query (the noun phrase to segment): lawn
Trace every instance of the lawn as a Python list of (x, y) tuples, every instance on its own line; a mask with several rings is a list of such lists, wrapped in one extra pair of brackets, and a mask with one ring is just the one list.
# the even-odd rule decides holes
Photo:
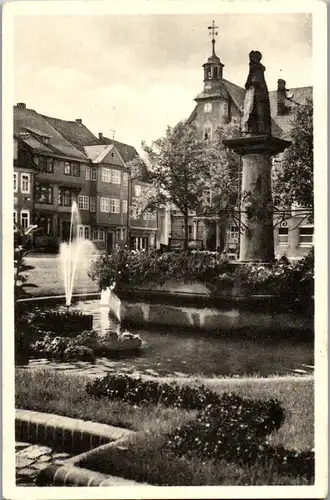
[[(63, 275), (61, 267), (61, 263), (58, 256), (50, 256), (28, 256), (25, 260), (28, 265), (34, 266), (33, 270), (29, 271), (28, 278), (28, 283), (36, 284), (38, 288), (31, 288), (31, 294), (38, 296), (64, 295), (64, 286)], [(98, 287), (88, 276), (88, 271), (92, 261), (96, 256), (92, 256), (79, 263), (76, 269), (73, 293), (81, 293), (98, 292)]]
[[(110, 401), (106, 399), (97, 399), (87, 394), (85, 387), (88, 380), (86, 377), (54, 372), (49, 370), (36, 370), (16, 369), (16, 407), (80, 418), (123, 427), (138, 431), (126, 451), (118, 450), (107, 453), (84, 465), (106, 473), (113, 473), (154, 484), (171, 485), (228, 485), (307, 484), (305, 477), (279, 475), (270, 462), (266, 467), (250, 467), (224, 462), (218, 463), (193, 457), (188, 459), (170, 455), (163, 450), (166, 434), (195, 417), (195, 412), (164, 407), (160, 404), (137, 406), (119, 401)], [(314, 446), (314, 411), (313, 407), (314, 389), (312, 380), (279, 378), (270, 380), (232, 381), (218, 379), (211, 383), (212, 390), (219, 393), (232, 392), (249, 399), (264, 399), (279, 398), (285, 410), (286, 418), (283, 426), (270, 437), (271, 443), (292, 449), (307, 450)]]

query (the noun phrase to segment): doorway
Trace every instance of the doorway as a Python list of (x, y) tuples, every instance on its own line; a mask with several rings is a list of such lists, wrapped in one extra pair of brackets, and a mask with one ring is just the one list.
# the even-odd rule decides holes
[(107, 236), (107, 252), (112, 252), (114, 247), (114, 233), (112, 231), (108, 231)]

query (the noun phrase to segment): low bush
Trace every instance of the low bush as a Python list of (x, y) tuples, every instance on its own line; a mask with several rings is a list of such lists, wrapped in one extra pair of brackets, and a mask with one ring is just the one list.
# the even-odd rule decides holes
[(41, 236), (36, 236), (34, 239), (34, 249), (40, 252), (51, 253), (55, 253), (57, 254), (59, 250), (60, 243), (59, 239), (55, 236), (51, 235), (39, 235)]
[(271, 400), (267, 402), (246, 400), (231, 394), (225, 394), (219, 407), (208, 407), (198, 418), (183, 425), (170, 434), (165, 448), (181, 456), (189, 458), (197, 456), (203, 460), (211, 460), (233, 462), (243, 465), (266, 467), (269, 463), (280, 474), (303, 476), (309, 481), (314, 477), (314, 451), (287, 450), (282, 446), (271, 446), (267, 440), (267, 436), (280, 428), (284, 420), (284, 414), (283, 410), (277, 401)]
[(134, 404), (154, 403), (156, 404), (160, 403), (166, 406), (189, 410), (201, 410), (208, 405), (218, 405), (221, 400), (220, 396), (203, 386), (196, 388), (188, 386), (181, 386), (174, 384), (161, 383), (151, 380), (143, 380), (124, 375), (109, 374), (104, 377), (88, 383), (86, 389), (89, 394), (95, 397), (105, 397), (111, 400), (122, 400)]
[(90, 333), (90, 338), (94, 336), (94, 332), (85, 332), (74, 339), (67, 337), (59, 336), (52, 332), (47, 332), (43, 338), (32, 343), (30, 347), (30, 351), (33, 356), (39, 358), (48, 358), (63, 361), (84, 361), (95, 362), (95, 356), (93, 350), (87, 345), (80, 343), (83, 342), (88, 343), (87, 339), (88, 339)]
[(65, 350), (63, 354), (63, 357), (64, 361), (84, 361), (88, 362), (95, 363), (95, 356), (93, 350), (87, 347), (80, 345), (69, 345)]

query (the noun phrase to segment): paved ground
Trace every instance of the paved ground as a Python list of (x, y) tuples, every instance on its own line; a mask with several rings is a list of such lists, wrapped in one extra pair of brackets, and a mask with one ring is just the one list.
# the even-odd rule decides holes
[(39, 471), (53, 464), (64, 464), (67, 459), (72, 457), (67, 453), (60, 453), (55, 451), (48, 447), (39, 445), (34, 445), (24, 442), (17, 442), (15, 446), (16, 454), (16, 486), (36, 486), (35, 482)]

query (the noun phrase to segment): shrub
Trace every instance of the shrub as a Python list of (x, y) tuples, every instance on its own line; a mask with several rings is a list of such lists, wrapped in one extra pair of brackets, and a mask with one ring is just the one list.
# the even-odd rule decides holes
[(217, 254), (201, 252), (175, 252), (159, 253), (158, 251), (146, 252), (142, 252), (122, 250), (108, 255), (102, 255), (92, 264), (89, 275), (93, 280), (98, 282), (100, 289), (113, 286), (119, 289), (122, 285), (137, 286), (152, 284), (162, 284), (169, 280), (190, 282), (195, 281), (203, 283), (211, 283), (215, 277), (222, 273), (226, 272), (233, 266), (228, 261), (224, 260)]
[(220, 405), (216, 407), (209, 406), (197, 418), (178, 428), (168, 436), (166, 449), (184, 457), (190, 457), (197, 456), (204, 460), (223, 460), (251, 466), (270, 467), (270, 463), (277, 473), (304, 477), (309, 480), (314, 477), (314, 451), (288, 450), (281, 446), (271, 447), (266, 438), (271, 432), (278, 430), (284, 420), (284, 412), (278, 401), (271, 400), (267, 402), (246, 400), (232, 394), (224, 394)]
[(221, 399), (220, 396), (203, 386), (196, 388), (174, 384), (161, 383), (151, 380), (145, 381), (140, 378), (136, 379), (125, 375), (109, 374), (104, 377), (88, 383), (86, 389), (89, 394), (99, 398), (106, 397), (111, 400), (122, 400), (133, 404), (154, 403), (156, 404), (161, 403), (166, 406), (190, 410), (196, 409), (200, 410), (209, 405), (218, 405)]
[(72, 338), (72, 343), (73, 345), (82, 346), (92, 349), (97, 343), (97, 339), (98, 335), (97, 331), (93, 330), (86, 330), (79, 334), (73, 339)]
[(31, 352), (35, 357), (39, 357), (54, 358), (59, 360), (63, 359), (64, 352), (71, 343), (71, 339), (68, 337), (63, 337), (57, 336), (52, 332), (48, 332), (42, 340), (38, 340), (31, 345)]
[(36, 250), (41, 251), (47, 253), (58, 253), (59, 249), (60, 242), (58, 238), (56, 236), (50, 235), (39, 235), (41, 236), (36, 236), (34, 240), (34, 246)]
[(314, 287), (314, 259), (313, 252), (305, 258), (296, 262), (290, 262), (286, 259), (281, 259), (269, 266), (254, 264), (234, 264), (222, 258), (220, 254), (196, 251), (188, 252), (173, 252), (161, 253), (157, 251), (149, 252), (131, 252), (124, 250), (108, 255), (102, 255), (94, 261), (89, 272), (91, 279), (98, 282), (99, 288), (114, 287), (116, 291), (126, 287), (130, 288), (152, 284), (161, 285), (167, 281), (182, 282), (198, 282), (204, 284), (216, 296), (229, 286), (239, 285), (243, 290), (245, 294), (258, 294), (275, 295), (279, 303), (286, 309), (303, 312), (312, 311)]
[(95, 356), (93, 350), (87, 347), (80, 345), (69, 345), (65, 350), (63, 354), (63, 359), (66, 361), (85, 361), (94, 363), (95, 361)]
[(258, 445), (270, 433), (280, 428), (284, 420), (284, 411), (279, 402), (275, 400), (265, 401), (253, 401), (242, 398), (234, 394), (229, 393), (222, 396), (217, 405), (208, 405), (198, 418), (177, 429), (173, 434), (169, 436), (168, 447), (183, 455), (189, 455), (196, 452), (204, 458), (223, 458), (229, 461), (241, 459), (247, 462), (255, 460), (254, 452), (258, 452)]

